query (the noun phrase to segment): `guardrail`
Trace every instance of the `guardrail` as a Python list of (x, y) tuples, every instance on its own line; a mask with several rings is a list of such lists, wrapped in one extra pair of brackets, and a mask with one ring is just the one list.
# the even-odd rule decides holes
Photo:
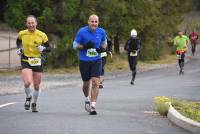
[(12, 69), (16, 68), (20, 66), (20, 62), (19, 57), (16, 52), (17, 49), (16, 44), (16, 40), (17, 34), (11, 31), (0, 31), (0, 69)]

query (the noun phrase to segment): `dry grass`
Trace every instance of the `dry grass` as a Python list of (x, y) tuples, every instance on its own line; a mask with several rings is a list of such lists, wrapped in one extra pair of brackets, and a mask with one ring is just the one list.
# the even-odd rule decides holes
[(55, 69), (54, 67), (54, 69), (50, 68), (45, 69), (45, 73), (50, 74), (59, 74), (72, 73), (78, 73), (79, 71), (79, 69), (77, 65), (76, 67), (64, 68), (59, 68)]
[(172, 99), (172, 104), (176, 110), (177, 110), (183, 115), (195, 121), (200, 122), (200, 102), (196, 102), (188, 101), (184, 100)]
[(141, 62), (141, 64), (167, 64), (174, 63), (178, 60), (177, 59), (175, 55), (166, 55), (162, 56), (159, 60), (155, 60), (151, 61)]
[(107, 59), (107, 63), (105, 67), (106, 69), (106, 71), (110, 72), (118, 70), (127, 70), (129, 66), (128, 64), (126, 55), (122, 54), (118, 54), (120, 55), (113, 55), (113, 56), (112, 60), (109, 56)]
[(17, 69), (9, 69), (11, 70), (5, 69), (1, 69), (0, 72), (0, 76), (8, 76), (17, 75), (21, 75), (21, 71), (18, 67)]
[[(128, 62), (127, 59), (127, 55), (125, 54), (121, 54), (117, 55), (115, 54), (112, 59), (108, 56), (107, 60), (107, 64), (106, 64), (105, 68), (107, 72), (118, 71), (128, 70), (129, 68)], [(149, 68), (147, 67), (153, 64), (166, 64), (175, 63), (176, 61), (176, 56), (174, 55), (164, 55), (160, 60), (152, 61), (147, 61), (143, 62), (139, 61), (138, 63), (141, 68)], [(75, 67), (65, 68), (61, 68), (55, 69), (49, 68), (45, 69), (45, 73), (50, 74), (56, 74), (73, 73), (79, 73), (79, 67), (77, 66)], [(10, 70), (0, 70), (0, 76), (16, 75), (20, 75), (21, 74), (21, 70), (19, 69), (14, 69)]]

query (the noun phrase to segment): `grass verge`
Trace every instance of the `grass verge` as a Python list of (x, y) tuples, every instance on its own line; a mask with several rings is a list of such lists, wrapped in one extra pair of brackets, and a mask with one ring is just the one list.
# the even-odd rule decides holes
[(171, 104), (178, 112), (184, 116), (193, 120), (197, 122), (200, 122), (200, 102), (196, 102), (184, 100), (176, 99), (173, 98), (173, 99), (168, 98), (164, 96), (156, 96), (158, 97), (154, 97), (154, 102), (156, 111), (160, 113), (160, 115), (165, 116), (167, 116), (168, 111), (169, 107), (169, 104), (167, 103), (171, 103)]
[(200, 102), (196, 102), (184, 100), (172, 99), (172, 106), (183, 115), (186, 117), (191, 119), (200, 123)]
[[(119, 53), (121, 54), (114, 54), (112, 59), (109, 55), (107, 58), (107, 63), (105, 67), (106, 72), (118, 71), (122, 71), (130, 69), (129, 68), (127, 57), (128, 56), (124, 53)], [(152, 61), (141, 61), (139, 60), (138, 64), (139, 68), (145, 69), (152, 65), (157, 64), (169, 64), (174, 63), (176, 62), (176, 58), (175, 55), (164, 55), (164, 56), (159, 59), (160, 60)], [(50, 74), (56, 74), (73, 73), (79, 73), (79, 67), (77, 66), (73, 67), (71, 67), (65, 68), (67, 67), (59, 68), (50, 68), (46, 67), (44, 70), (45, 73)], [(18, 75), (22, 72), (21, 71), (18, 67), (17, 69), (5, 70), (0, 70), (0, 75), (6, 76), (11, 75)]]

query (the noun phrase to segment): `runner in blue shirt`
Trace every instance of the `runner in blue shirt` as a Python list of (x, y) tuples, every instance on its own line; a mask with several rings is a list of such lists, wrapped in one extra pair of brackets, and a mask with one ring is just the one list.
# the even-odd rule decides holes
[[(85, 105), (85, 110), (89, 112), (91, 116), (92, 115), (96, 115), (97, 113), (95, 109), (97, 99), (99, 91), (99, 87), (100, 79), (99, 79), (101, 72), (102, 63), (100, 53), (106, 51), (107, 43), (105, 30), (101, 28), (98, 27), (99, 23), (99, 18), (97, 15), (93, 14), (89, 16), (88, 22), (88, 26), (83, 26), (85, 27), (80, 28), (77, 34), (73, 43), (73, 48), (79, 51), (79, 61), (80, 59), (79, 67), (81, 75), (83, 82), (83, 91), (85, 98), (86, 96)], [(92, 88), (91, 93), (90, 90), (90, 80), (92, 83)]]

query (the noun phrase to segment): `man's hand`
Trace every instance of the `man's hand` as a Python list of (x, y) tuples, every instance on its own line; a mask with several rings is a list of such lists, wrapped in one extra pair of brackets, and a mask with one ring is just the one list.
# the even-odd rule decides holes
[(36, 48), (41, 52), (42, 52), (47, 48), (45, 47), (41, 45), (40, 45)]
[(112, 57), (112, 52), (109, 52), (111, 59), (112, 59), (113, 55)]
[(22, 48), (18, 48), (17, 51), (17, 53), (20, 57), (22, 55), (23, 51), (23, 49)]
[(93, 48), (94, 44), (92, 41), (89, 41), (85, 46), (84, 44), (83, 49), (87, 50), (88, 49)]
[(102, 47), (98, 48), (96, 48), (96, 51), (99, 53), (106, 52), (106, 49)]

